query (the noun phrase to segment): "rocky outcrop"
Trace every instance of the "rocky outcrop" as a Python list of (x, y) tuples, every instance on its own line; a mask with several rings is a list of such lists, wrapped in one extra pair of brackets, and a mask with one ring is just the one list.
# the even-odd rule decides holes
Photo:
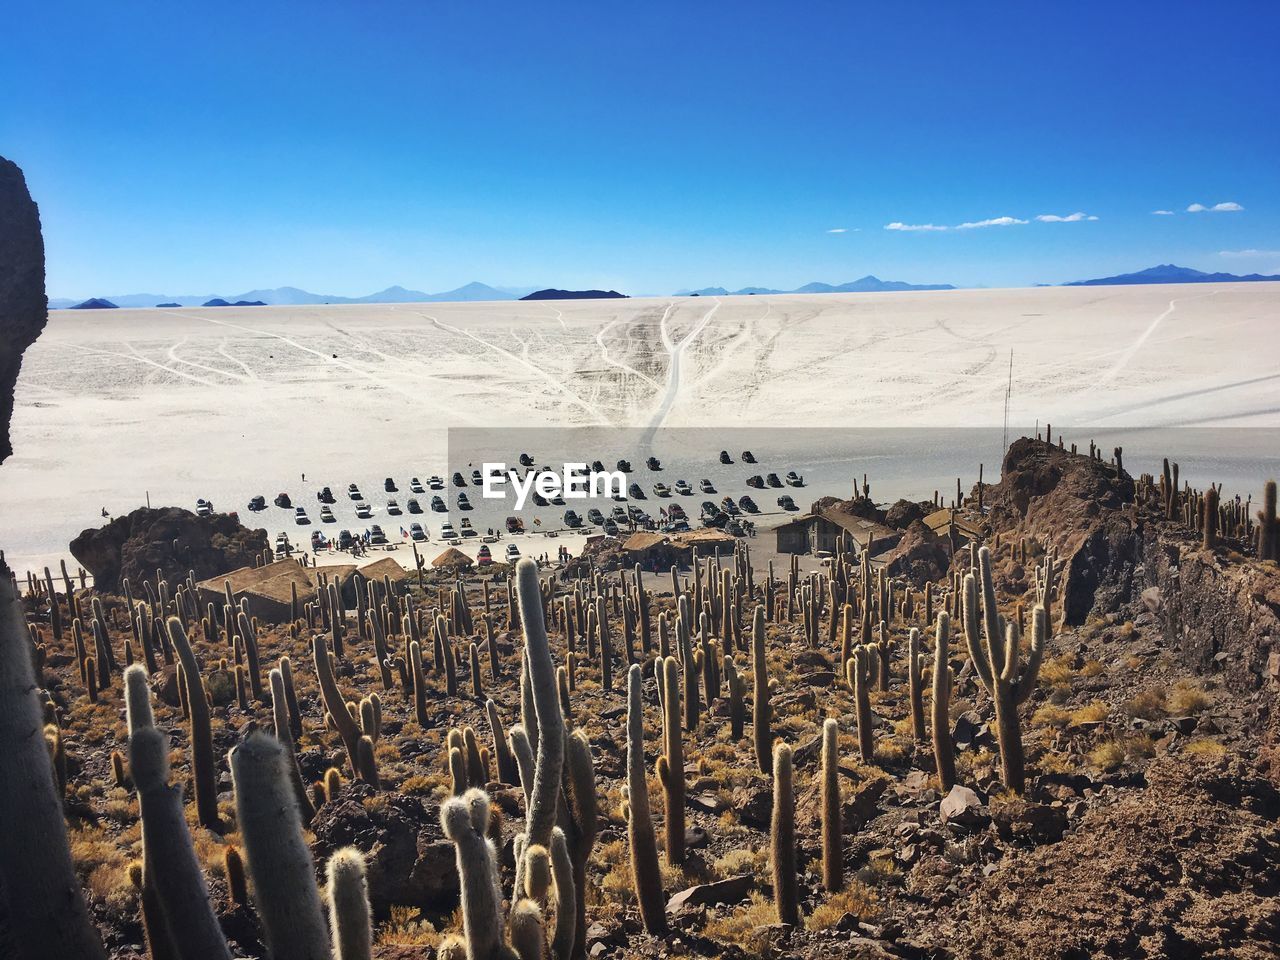
[(36, 340), (47, 322), (48, 306), (45, 290), (45, 259), (38, 208), (29, 193), (22, 171), (10, 161), (0, 156), (0, 464), (12, 453), (9, 429), (14, 407), (14, 392), (25, 349)]
[(922, 520), (934, 510), (933, 504), (928, 501), (915, 502), (904, 499), (898, 499), (885, 513), (883, 522), (892, 529), (905, 530), (917, 521)]
[(270, 542), (266, 531), (246, 529), (233, 515), (223, 514), (201, 517), (181, 508), (139, 508), (126, 516), (113, 519), (103, 527), (86, 529), (70, 543), (72, 555), (93, 575), (95, 587), (101, 591), (118, 592), (122, 577), (137, 583), (144, 579), (154, 579), (158, 570), (168, 583), (175, 584), (193, 571), (197, 581), (222, 574), (250, 564), (267, 549)]
[(1105, 462), (1071, 452), (1039, 440), (1023, 438), (1012, 443), (1005, 457), (1000, 482), (987, 488), (988, 518), (993, 531), (1012, 537), (1033, 536), (1042, 544), (1051, 544), (1065, 565), (1060, 578), (1060, 603), (1065, 624), (1082, 624), (1090, 613), (1115, 612), (1135, 595), (1135, 570), (1140, 561), (1142, 524), (1133, 508), (1135, 483), (1128, 474)]
[(938, 581), (944, 574), (950, 561), (947, 541), (941, 538), (918, 518), (909, 525), (898, 544), (889, 554), (887, 560), (887, 570), (890, 576), (906, 578), (916, 589), (923, 589), (925, 583)]

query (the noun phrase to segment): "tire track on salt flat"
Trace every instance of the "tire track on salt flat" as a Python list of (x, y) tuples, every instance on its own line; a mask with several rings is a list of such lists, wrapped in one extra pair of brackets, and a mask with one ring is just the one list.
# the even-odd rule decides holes
[(668, 370), (668, 380), (666, 390), (648, 425), (648, 434), (650, 438), (662, 424), (674, 405), (680, 391), (680, 361), (685, 348), (695, 340), (722, 305), (722, 301), (717, 296), (715, 305), (706, 313), (686, 336), (677, 344), (672, 341), (667, 328), (667, 320), (671, 312), (670, 306), (660, 321), (660, 337), (670, 356)]

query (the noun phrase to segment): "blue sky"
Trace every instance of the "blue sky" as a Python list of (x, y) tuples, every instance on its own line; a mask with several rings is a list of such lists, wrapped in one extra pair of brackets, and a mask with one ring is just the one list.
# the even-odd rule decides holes
[[(635, 294), (709, 285), (793, 287), (815, 279), (839, 282), (872, 273), (887, 279), (997, 286), (1066, 281), (1172, 262), (1208, 270), (1280, 272), (1280, 9), (1269, 3), (675, 3), (293, 2), (197, 4), (10, 0), (0, 70), (0, 153), (20, 163), (43, 210), (50, 296), (225, 292), (285, 284), (350, 296), (398, 283), (434, 292), (477, 279), (496, 284), (612, 287)], [(1242, 210), (1187, 212), (1188, 205), (1226, 203)], [(1027, 223), (956, 228), (1005, 217)], [(1040, 222), (1080, 212), (1097, 220)], [(893, 223), (947, 230), (890, 230)]]

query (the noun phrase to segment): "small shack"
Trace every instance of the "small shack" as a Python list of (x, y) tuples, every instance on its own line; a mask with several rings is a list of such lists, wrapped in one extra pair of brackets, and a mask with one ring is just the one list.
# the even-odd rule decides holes
[(459, 572), (470, 570), (474, 565), (474, 560), (456, 548), (450, 547), (435, 558), (432, 562), (432, 567), (438, 570), (454, 570)]
[(675, 541), (689, 547), (694, 557), (719, 556), (723, 558), (732, 557), (738, 539), (724, 531), (713, 527), (707, 527), (693, 531), (676, 535)]
[(691, 548), (668, 535), (659, 532), (641, 531), (630, 535), (622, 544), (622, 555), (628, 567), (638, 563), (643, 570), (655, 572), (669, 569), (672, 566), (683, 567), (687, 566), (692, 556)]
[(380, 586), (389, 581), (392, 589), (398, 594), (402, 594), (407, 591), (410, 575), (397, 560), (391, 557), (386, 557), (360, 567), (355, 570), (354, 575), (360, 582), (361, 586), (371, 581), (376, 581)]
[(881, 552), (895, 545), (902, 536), (901, 532), (888, 527), (878, 521), (859, 516), (842, 509), (840, 503), (816, 508), (807, 514), (775, 528), (778, 552), (788, 554), (836, 553), (838, 547), (849, 553), (860, 554), (870, 546), (873, 552)]
[(264, 622), (281, 623), (290, 621), (292, 600), (295, 588), (300, 612), (305, 604), (316, 600), (317, 590), (313, 569), (303, 567), (296, 559), (285, 559), (254, 567), (243, 567), (221, 576), (212, 577), (195, 585), (202, 609), (212, 602), (220, 615), (225, 602), (226, 586), (229, 582), (235, 602), (245, 601), (250, 616)]
[(941, 537), (951, 536), (951, 544), (954, 549), (972, 541), (982, 542), (989, 534), (989, 526), (984, 518), (968, 511), (951, 508), (942, 508), (923, 518), (924, 524), (934, 533)]

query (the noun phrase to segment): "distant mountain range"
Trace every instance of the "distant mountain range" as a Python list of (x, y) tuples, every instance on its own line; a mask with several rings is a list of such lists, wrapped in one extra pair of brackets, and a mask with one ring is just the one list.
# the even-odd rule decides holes
[(681, 290), (675, 295), (686, 296), (767, 295), (790, 294), (914, 291), (945, 290), (956, 289), (952, 284), (915, 284), (899, 281), (884, 281), (872, 275), (868, 275), (856, 280), (837, 285), (821, 282), (812, 282), (793, 290), (782, 290), (759, 287), (747, 287), (734, 291), (730, 291), (722, 287), (711, 287), (694, 290)]
[[(535, 287), (512, 288), (491, 286), (480, 282), (472, 282), (456, 289), (438, 293), (428, 293), (396, 286), (362, 297), (348, 297), (318, 294), (290, 286), (267, 289), (257, 289), (234, 295), (209, 294), (176, 296), (165, 294), (127, 294), (107, 298), (112, 305), (124, 308), (213, 306), (230, 305), (296, 305), (384, 303), (497, 301), (513, 301), (535, 291)], [(50, 298), (50, 309), (64, 309), (78, 307), (79, 301), (66, 298)]]
[(1190, 283), (1246, 282), (1280, 281), (1280, 275), (1262, 275), (1258, 274), (1238, 275), (1227, 273), (1208, 273), (1193, 269), (1169, 264), (1163, 264), (1136, 272), (1108, 277), (1072, 282), (1063, 285), (1071, 286), (1132, 285), (1155, 284)]
[(527, 301), (562, 300), (627, 298), (627, 296), (612, 290), (608, 291), (595, 290), (573, 291), (550, 288), (533, 292), (519, 299)]

